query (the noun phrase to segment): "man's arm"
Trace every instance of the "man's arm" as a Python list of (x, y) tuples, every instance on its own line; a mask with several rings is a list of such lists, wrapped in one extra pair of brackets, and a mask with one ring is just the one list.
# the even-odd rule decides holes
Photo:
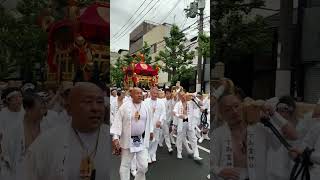
[(272, 121), (273, 122), (278, 125), (281, 129), (281, 132), (286, 139), (291, 140), (297, 140), (298, 138), (298, 133), (294, 126), (288, 121), (282, 117), (279, 113), (275, 112), (274, 113), (271, 117)]
[(123, 108), (121, 108), (125, 106), (122, 106), (116, 114), (113, 122), (110, 129), (110, 133), (113, 137), (113, 139), (119, 139), (122, 133), (122, 122), (124, 117), (123, 114)]

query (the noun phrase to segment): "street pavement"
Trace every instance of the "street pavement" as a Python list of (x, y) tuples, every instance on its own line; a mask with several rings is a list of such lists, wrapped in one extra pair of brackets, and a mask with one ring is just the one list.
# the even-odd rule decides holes
[[(200, 163), (193, 160), (193, 157), (188, 157), (187, 153), (184, 151), (182, 160), (176, 159), (176, 150), (175, 148), (173, 154), (170, 155), (167, 150), (166, 146), (162, 147), (158, 147), (157, 156), (157, 162), (150, 165), (146, 177), (147, 180), (206, 180), (206, 178), (209, 173), (209, 143), (211, 142), (205, 140), (204, 142), (200, 144), (198, 142), (200, 157), (204, 158)], [(120, 180), (119, 173), (120, 162), (120, 158), (113, 155), (112, 156), (111, 180)], [(135, 178), (131, 177), (131, 180)]]

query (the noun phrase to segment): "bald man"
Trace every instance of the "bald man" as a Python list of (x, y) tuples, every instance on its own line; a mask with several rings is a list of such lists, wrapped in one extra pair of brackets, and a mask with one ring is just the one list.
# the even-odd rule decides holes
[(119, 109), (115, 117), (115, 119), (111, 127), (110, 131), (113, 136), (113, 147), (115, 155), (121, 155), (120, 176), (120, 180), (130, 180), (130, 170), (131, 162), (134, 156), (136, 156), (137, 170), (135, 180), (144, 180), (146, 179), (145, 175), (148, 169), (148, 152), (149, 142), (153, 140), (153, 130), (154, 126), (153, 122), (151, 109), (142, 101), (142, 90), (139, 88), (134, 88), (131, 92), (132, 100), (122, 105)]
[(26, 156), (27, 170), (26, 168), (27, 180), (81, 180), (79, 179), (89, 180), (93, 179), (98, 180), (109, 180), (109, 168), (111, 148), (110, 144), (109, 128), (103, 122), (105, 114), (103, 90), (91, 83), (80, 83), (71, 89), (67, 107), (68, 114), (73, 118), (71, 124), (61, 128), (52, 129), (38, 138), (30, 147)]

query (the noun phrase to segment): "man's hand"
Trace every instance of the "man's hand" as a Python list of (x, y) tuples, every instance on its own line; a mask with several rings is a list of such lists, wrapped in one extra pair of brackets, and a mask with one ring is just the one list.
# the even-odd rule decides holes
[(291, 148), (293, 149), (290, 149), (289, 153), (292, 158), (295, 159), (304, 152), (300, 149), (296, 148)]
[(150, 133), (150, 141), (152, 141), (154, 137), (154, 134), (152, 133)]
[(112, 154), (117, 155), (117, 156), (121, 155), (121, 149), (119, 139), (116, 139), (112, 141)]
[(222, 169), (218, 175), (219, 176), (223, 178), (223, 179), (232, 180), (239, 180), (240, 175), (239, 172), (238, 172), (233, 168), (226, 168)]
[(269, 116), (273, 116), (275, 112), (274, 108), (269, 104), (266, 104), (262, 106), (262, 110), (265, 114)]
[(283, 135), (286, 139), (293, 140), (297, 140), (298, 138), (298, 134), (295, 128), (291, 123), (287, 123), (287, 124), (282, 127), (281, 126), (281, 131)]
[(157, 121), (156, 124), (156, 128), (160, 128), (161, 126), (161, 121)]

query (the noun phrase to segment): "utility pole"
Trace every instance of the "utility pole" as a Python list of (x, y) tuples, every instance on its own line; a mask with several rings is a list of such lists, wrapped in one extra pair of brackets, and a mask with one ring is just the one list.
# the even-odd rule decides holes
[[(203, 25), (204, 17), (203, 19), (204, 14), (205, 4), (205, 0), (198, 0), (194, 2), (191, 2), (190, 4), (190, 8), (184, 10), (187, 12), (187, 17), (191, 18), (195, 18), (197, 14), (198, 16), (199, 14), (199, 21), (198, 28), (199, 26), (198, 33), (198, 55), (197, 72), (197, 76), (196, 91), (200, 92), (203, 91), (204, 91), (204, 74), (201, 72), (205, 70), (203, 69), (202, 71), (202, 64), (204, 64), (204, 60), (202, 63), (202, 54), (200, 50), (199, 38), (202, 33), (203, 35)], [(199, 9), (199, 13), (198, 11)]]
[(280, 41), (278, 44), (278, 53), (276, 79), (276, 87), (275, 94), (277, 97), (285, 95), (290, 95), (291, 79), (291, 72), (292, 66), (291, 68), (292, 52), (292, 32), (291, 27), (292, 29), (293, 5), (293, 0), (281, 0), (280, 15), (280, 28), (279, 32), (280, 36)]

